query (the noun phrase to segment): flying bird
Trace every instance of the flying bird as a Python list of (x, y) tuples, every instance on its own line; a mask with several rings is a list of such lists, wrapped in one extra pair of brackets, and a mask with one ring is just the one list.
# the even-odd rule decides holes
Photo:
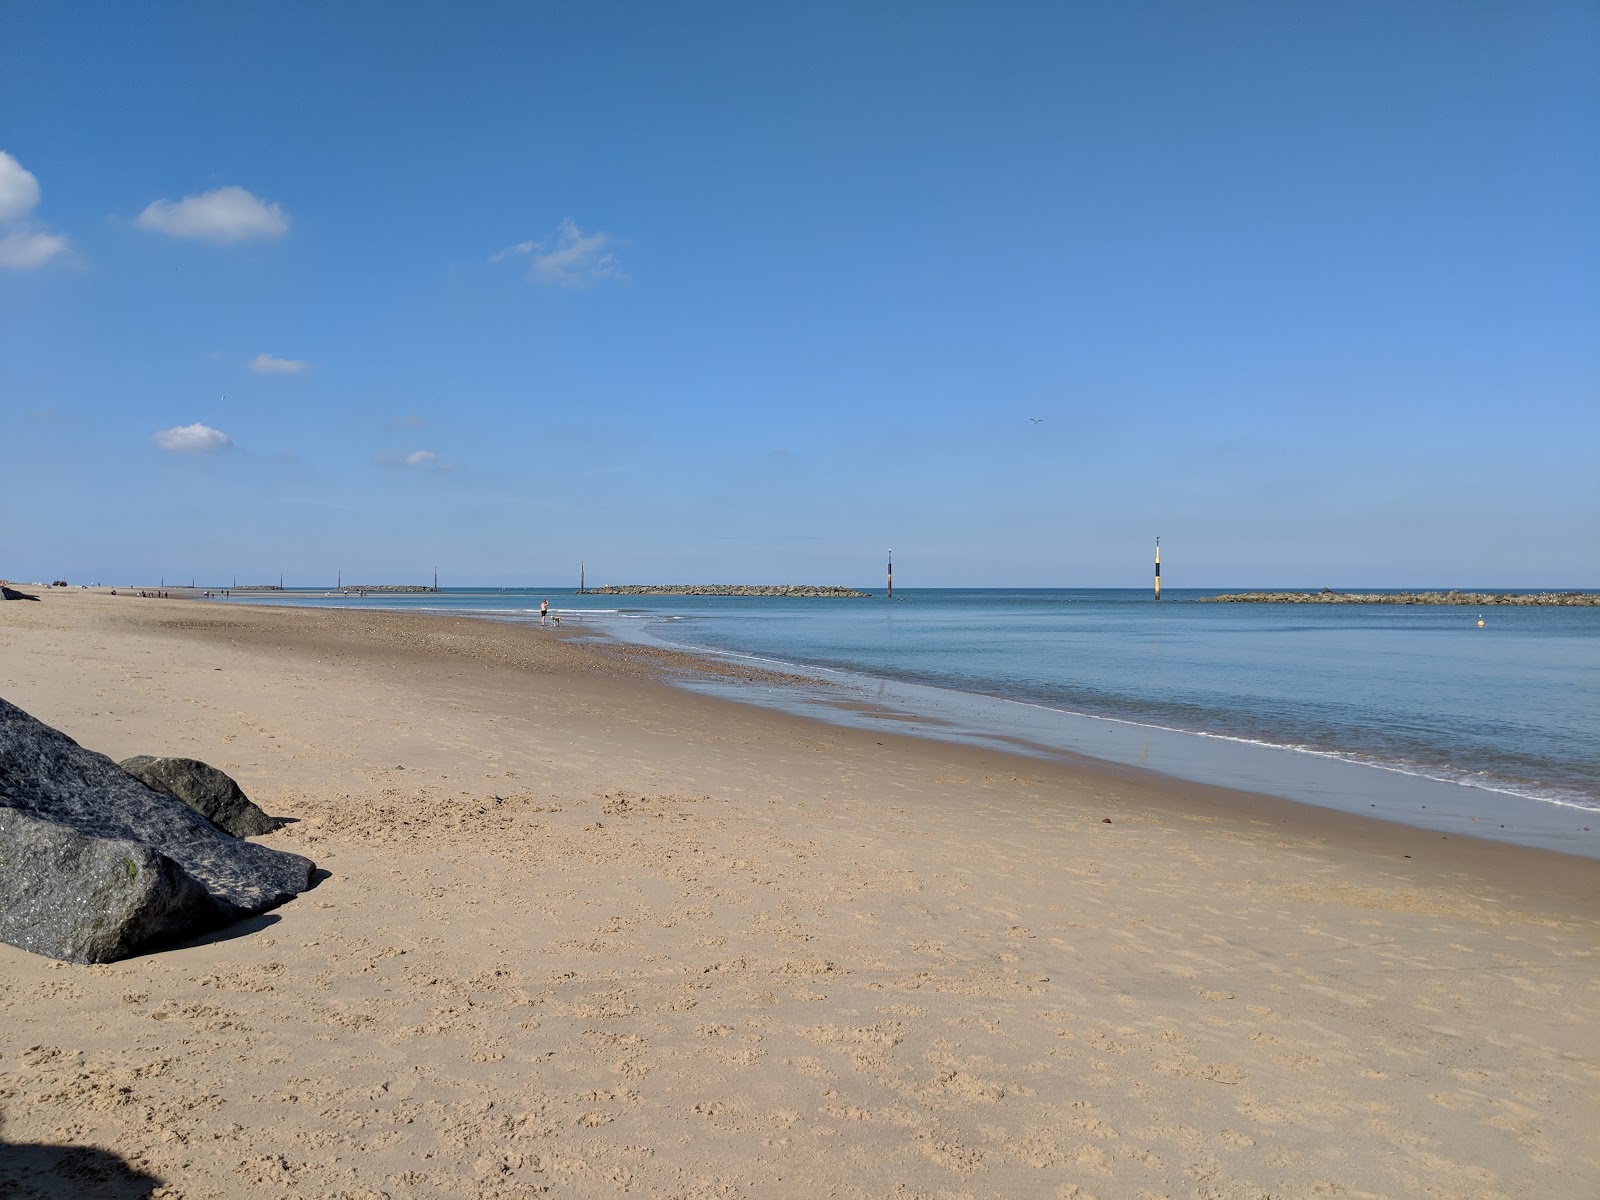
[(1040, 418), (1029, 418), (1030, 421), (1035, 424), (1042, 423), (1044, 419)]

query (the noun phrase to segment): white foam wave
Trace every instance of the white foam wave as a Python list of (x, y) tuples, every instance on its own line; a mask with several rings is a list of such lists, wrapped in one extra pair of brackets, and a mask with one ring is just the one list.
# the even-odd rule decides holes
[[(1307, 755), (1436, 782), (1474, 788), (1561, 807), (1600, 813), (1600, 800), (1554, 790), (1529, 790), (1526, 786), (1503, 780), (1494, 780), (1484, 772), (1385, 760), (1355, 752), (1331, 750), (1298, 743), (1272, 741), (1244, 736), (1170, 726), (1060, 708), (1051, 705), (1005, 697), (990, 697), (1005, 703), (1143, 729), (1251, 746), (1269, 750)], [(936, 689), (962, 694), (954, 689)]]
[[(1433, 782), (1456, 785), (1558, 807), (1600, 814), (1600, 799), (1553, 788), (1535, 789), (1512, 781), (1496, 779), (1484, 772), (1386, 760), (1355, 752), (1331, 750), (1294, 742), (1278, 742), (1245, 736), (1184, 728), (1063, 708), (1045, 703), (974, 692), (917, 682), (916, 686), (962, 698), (981, 694), (985, 699), (1085, 719), (1109, 722), (1128, 727), (1201, 738), (1336, 761)], [(671, 648), (754, 664), (790, 672), (835, 677), (841, 680), (860, 679), (897, 684), (901, 681), (883, 680), (862, 672), (796, 663), (767, 656), (659, 640)]]

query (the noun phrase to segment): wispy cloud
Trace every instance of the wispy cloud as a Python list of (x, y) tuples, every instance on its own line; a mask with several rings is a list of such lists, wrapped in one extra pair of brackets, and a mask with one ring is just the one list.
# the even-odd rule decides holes
[(65, 236), (33, 231), (13, 231), (0, 237), (0, 267), (15, 269), (29, 269), (41, 265), (65, 250), (69, 242)]
[(158, 447), (169, 452), (194, 455), (212, 453), (231, 447), (233, 443), (230, 437), (218, 429), (197, 422), (192, 424), (159, 431), (151, 435), (150, 441)]
[(400, 429), (411, 429), (422, 428), (425, 424), (424, 418), (413, 414), (407, 414), (394, 417), (389, 423), (391, 428)]
[[(439, 463), (440, 457), (436, 452), (425, 449), (410, 451), (388, 451), (378, 455), (379, 462), (413, 468), (424, 467)], [(456, 464), (439, 464), (443, 466), (452, 466)]]
[(279, 358), (267, 353), (263, 353), (258, 355), (247, 364), (249, 369), (257, 373), (268, 374), (296, 374), (306, 372), (311, 365), (308, 361)]
[(165, 199), (152, 201), (134, 221), (137, 226), (171, 236), (204, 240), (226, 244), (254, 238), (274, 238), (284, 236), (289, 230), (289, 218), (280, 205), (263, 201), (240, 186), (226, 186), (173, 202)]
[(529, 241), (525, 241), (504, 248), (489, 256), (489, 263), (498, 264), (511, 255), (525, 255), (531, 253), (536, 248), (536, 243)]
[(527, 241), (508, 246), (490, 256), (490, 263), (499, 263), (512, 256), (529, 258), (528, 277), (535, 281), (568, 288), (589, 288), (608, 281), (629, 282), (628, 277), (622, 270), (613, 251), (617, 239), (605, 232), (583, 233), (571, 218), (563, 219), (552, 238), (541, 242)]
[(0, 151), (0, 267), (22, 270), (38, 267), (68, 249), (67, 237), (35, 228), (28, 216), (40, 202), (41, 194), (36, 177), (7, 152)]

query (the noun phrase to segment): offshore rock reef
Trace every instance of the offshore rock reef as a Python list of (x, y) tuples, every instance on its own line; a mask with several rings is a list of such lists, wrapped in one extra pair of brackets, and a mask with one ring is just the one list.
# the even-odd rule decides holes
[(342, 594), (397, 593), (432, 593), (438, 590), (434, 587), (426, 585), (344, 585), (335, 589)]
[(226, 589), (235, 593), (282, 592), (301, 594), (309, 593), (324, 594), (327, 590), (343, 595), (365, 595), (371, 593), (419, 594), (436, 592), (438, 588), (428, 585), (394, 584), (343, 585), (328, 589), (312, 586), (291, 586), (286, 588), (281, 585), (259, 584), (255, 585), (236, 585)]
[(817, 598), (855, 598), (868, 597), (872, 594), (841, 586), (784, 585), (767, 586), (762, 585), (616, 585), (586, 589), (585, 594), (610, 595), (676, 595), (699, 596), (763, 596)]
[(1577, 592), (1495, 593), (1444, 591), (1378, 593), (1346, 593), (1324, 588), (1317, 592), (1248, 592), (1201, 598), (1200, 602), (1219, 603), (1286, 603), (1448, 605), (1483, 607), (1502, 605), (1521, 606), (1600, 606), (1600, 594)]

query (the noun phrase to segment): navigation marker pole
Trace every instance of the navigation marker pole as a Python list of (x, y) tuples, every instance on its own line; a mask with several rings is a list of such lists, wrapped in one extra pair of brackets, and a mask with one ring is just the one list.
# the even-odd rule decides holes
[(434, 571), (433, 592), (438, 593), (438, 575), (437, 568)]
[(580, 559), (580, 583), (579, 594), (584, 594), (586, 589), (585, 580), (585, 562)]
[(1161, 588), (1160, 567), (1160, 537), (1156, 536), (1155, 557), (1154, 596), (1155, 601), (1160, 601)]

